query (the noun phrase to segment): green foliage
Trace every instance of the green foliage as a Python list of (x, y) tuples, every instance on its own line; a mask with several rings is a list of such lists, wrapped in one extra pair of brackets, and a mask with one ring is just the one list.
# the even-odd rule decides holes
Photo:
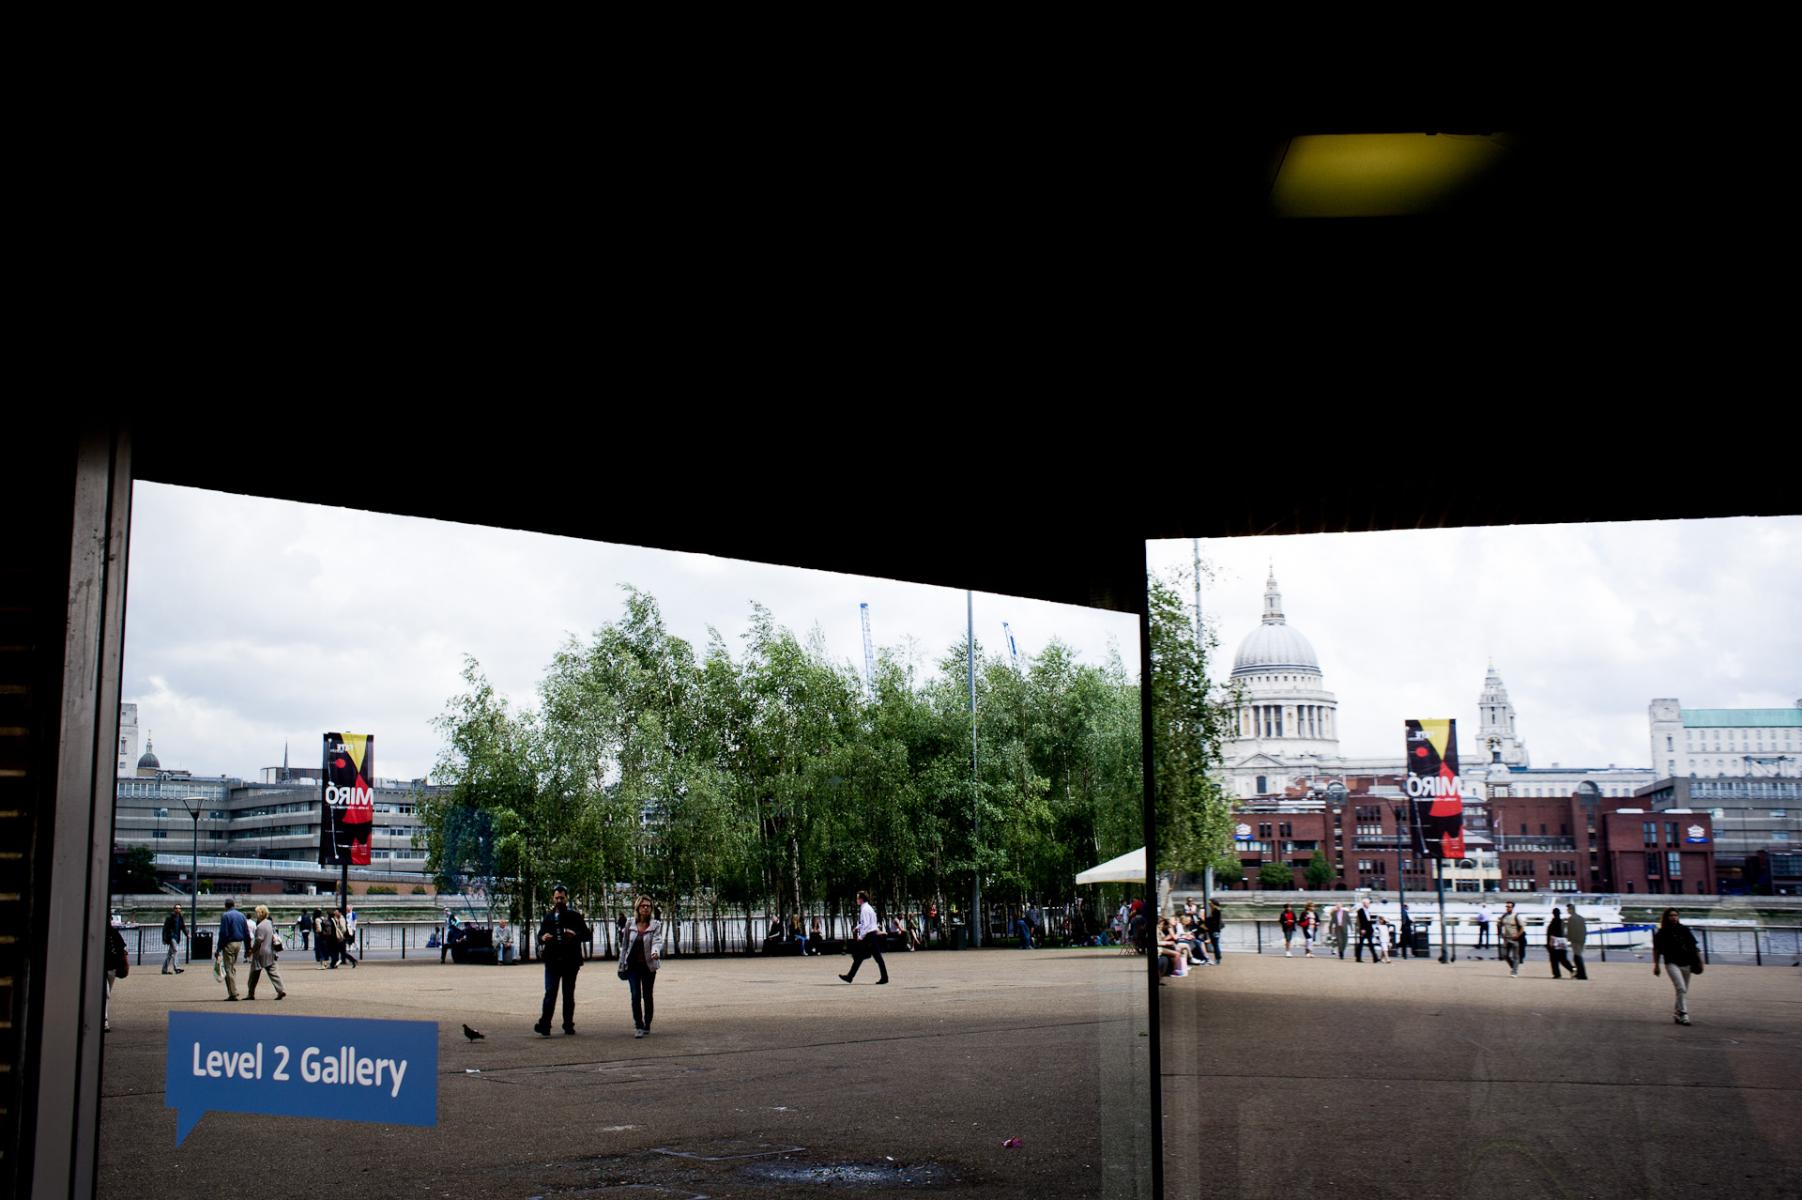
[(1178, 592), (1176, 581), (1153, 577), (1148, 580), (1151, 668), (1151, 699), (1159, 871), (1198, 871), (1224, 856), (1231, 846), (1231, 803), (1213, 772), (1222, 760), (1222, 746), (1231, 726), (1231, 696), (1218, 696), (1207, 678), (1207, 654), (1218, 645), (1210, 630), (1198, 639), (1192, 612)]
[(410, 895), (429, 895), (428, 889), (423, 885), (414, 885), (411, 889)]
[(1215, 860), (1215, 882), (1224, 885), (1236, 885), (1244, 880), (1243, 865), (1236, 856), (1226, 855)]
[(1270, 862), (1261, 865), (1258, 878), (1261, 887), (1268, 889), (1289, 889), (1293, 887), (1293, 872), (1287, 864)]
[(392, 885), (374, 884), (369, 886), (366, 890), (366, 894), (371, 896), (380, 895), (384, 896), (397, 895), (399, 891)]
[(988, 896), (1053, 903), (1076, 894), (1075, 873), (1140, 845), (1140, 696), (1117, 656), (1103, 666), (1083, 665), (1055, 641), (1023, 672), (977, 651), (976, 776), (973, 772), (966, 648), (960, 641), (923, 681), (912, 664), (884, 651), (871, 690), (851, 664), (829, 662), (818, 635), (804, 643), (758, 605), (737, 653), (714, 631), (703, 655), (666, 628), (655, 598), (627, 586), (622, 616), (559, 650), (540, 684), (536, 708), (513, 712), (471, 658), (438, 726), (446, 739), (435, 771), (448, 787), (420, 807), (429, 866), (443, 890), (487, 889), (523, 920), (560, 880), (594, 919), (605, 920), (638, 892), (654, 895), (667, 916), (795, 912), (847, 904), (860, 888), (884, 901), (964, 898), (978, 869)]
[(158, 889), (154, 850), (139, 845), (126, 851), (123, 864), (119, 868), (115, 891), (124, 894), (138, 894), (155, 893)]
[(1335, 879), (1335, 872), (1323, 850), (1315, 848), (1306, 872), (1306, 877), (1309, 887), (1314, 890), (1323, 890), (1331, 887)]

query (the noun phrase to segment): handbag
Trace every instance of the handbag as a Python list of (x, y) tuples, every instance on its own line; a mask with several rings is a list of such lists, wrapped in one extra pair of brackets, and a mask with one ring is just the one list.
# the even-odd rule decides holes
[(285, 951), (285, 944), (279, 933), (275, 933), (272, 937), (272, 950), (277, 953)]

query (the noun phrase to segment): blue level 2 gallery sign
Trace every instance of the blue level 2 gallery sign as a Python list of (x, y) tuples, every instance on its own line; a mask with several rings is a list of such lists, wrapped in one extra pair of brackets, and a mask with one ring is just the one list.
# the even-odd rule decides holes
[(165, 1104), (176, 1109), (178, 1146), (208, 1110), (425, 1126), (436, 1125), (438, 1026), (432, 1022), (171, 1012), (169, 1018)]

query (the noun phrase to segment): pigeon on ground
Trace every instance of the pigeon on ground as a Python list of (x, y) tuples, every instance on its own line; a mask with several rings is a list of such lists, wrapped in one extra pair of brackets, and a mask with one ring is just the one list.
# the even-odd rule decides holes
[(463, 1024), (462, 1028), (466, 1038), (470, 1041), (481, 1040), (486, 1036), (479, 1031), (473, 1029), (467, 1024)]

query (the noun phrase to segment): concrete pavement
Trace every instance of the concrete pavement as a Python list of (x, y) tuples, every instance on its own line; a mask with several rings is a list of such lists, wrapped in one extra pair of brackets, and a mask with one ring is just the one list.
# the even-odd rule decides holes
[(1381, 967), (1348, 959), (1237, 955), (1160, 989), (1166, 1196), (1240, 1197), (1352, 1196), (1595, 1197), (1794, 1196), (1802, 1189), (1802, 973), (1787, 967), (1712, 966), (1692, 983), (1692, 1027), (1672, 1023), (1672, 987), (1645, 962), (1590, 964), (1590, 981), (1553, 980), (1540, 950), (1514, 979), (1495, 961), (1400, 960)]

